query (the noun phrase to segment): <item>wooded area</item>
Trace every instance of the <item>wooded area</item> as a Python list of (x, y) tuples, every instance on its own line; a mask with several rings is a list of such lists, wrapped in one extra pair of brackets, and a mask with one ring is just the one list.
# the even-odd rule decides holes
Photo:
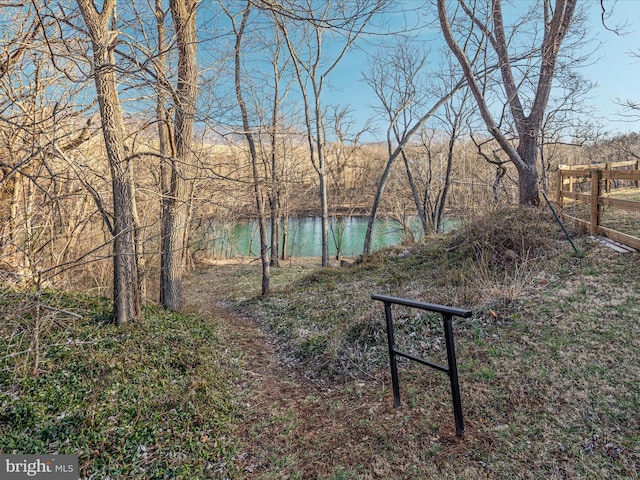
[[(591, 112), (586, 99), (591, 85), (574, 68), (585, 60), (574, 53), (586, 40), (584, 17), (574, 0), (534, 3), (508, 26), (499, 1), (426, 3), (417, 8), (386, 0), (287, 1), (280, 5), (265, 1), (214, 1), (207, 5), (190, 0), (172, 0), (133, 4), (114, 1), (79, 0), (66, 2), (5, 2), (0, 17), (3, 56), (0, 60), (0, 217), (0, 271), (5, 281), (112, 294), (117, 322), (135, 321), (144, 302), (157, 302), (174, 311), (182, 307), (182, 282), (197, 259), (207, 255), (206, 240), (213, 223), (253, 217), (259, 220), (264, 294), (269, 293), (269, 268), (278, 266), (288, 240), (285, 218), (311, 214), (322, 216), (322, 265), (328, 265), (329, 219), (364, 214), (370, 218), (363, 253), (369, 253), (376, 216), (392, 218), (404, 225), (417, 215), (424, 235), (442, 231), (445, 214), (464, 216), (504, 203), (539, 204), (538, 189), (554, 190), (550, 174), (561, 164), (601, 161), (601, 152), (615, 150), (612, 162), (637, 158), (640, 144), (636, 135), (609, 137), (594, 123), (583, 121)], [(325, 101), (337, 69), (355, 47), (369, 52), (362, 76), (376, 102), (378, 127), (358, 126), (348, 105)], [(384, 18), (397, 13), (439, 21), (447, 47), (436, 52), (420, 38), (422, 26), (389, 26)]]

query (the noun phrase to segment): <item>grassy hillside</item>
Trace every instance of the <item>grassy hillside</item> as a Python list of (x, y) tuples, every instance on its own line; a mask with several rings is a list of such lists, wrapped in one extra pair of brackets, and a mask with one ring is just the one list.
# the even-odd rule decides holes
[[(618, 254), (587, 237), (576, 238), (583, 252), (576, 256), (546, 213), (517, 208), (500, 211), (471, 223), (445, 238), (434, 238), (427, 245), (393, 249), (355, 260), (348, 266), (320, 269), (316, 260), (298, 260), (272, 272), (273, 295), (259, 298), (259, 264), (202, 265), (192, 277), (188, 289), (189, 314), (184, 317), (148, 308), (140, 325), (119, 328), (109, 322), (108, 304), (100, 299), (71, 297), (51, 292), (38, 294), (4, 289), (1, 296), (0, 383), (0, 452), (54, 452), (78, 454), (84, 478), (324, 478), (328, 479), (499, 478), (640, 478), (640, 318), (638, 254)], [(464, 438), (455, 438), (447, 378), (442, 373), (401, 362), (402, 407), (395, 409), (390, 391), (382, 305), (369, 299), (374, 292), (473, 309), (473, 317), (454, 321), (466, 431)], [(411, 309), (394, 309), (400, 348), (444, 364), (444, 350), (439, 319)]]
[[(589, 237), (576, 238), (582, 254), (576, 255), (548, 213), (517, 208), (499, 211), (468, 224), (448, 237), (433, 239), (428, 245), (387, 250), (344, 267), (314, 269), (314, 263), (273, 272), (276, 292), (266, 298), (257, 297), (258, 266), (247, 265), (203, 268), (194, 279), (194, 293), (199, 285), (226, 298), (227, 305), (262, 325), (284, 364), (297, 367), (300, 375), (310, 380), (317, 390), (299, 402), (271, 390), (272, 401), (291, 405), (295, 413), (274, 413), (271, 422), (251, 433), (250, 442), (277, 447), (253, 446), (268, 458), (288, 458), (284, 467), (273, 461), (266, 462), (264, 478), (460, 478), (636, 478), (640, 476), (640, 328), (638, 323), (640, 283), (637, 254), (618, 254)], [(454, 436), (453, 417), (446, 375), (401, 361), (402, 408), (393, 409), (382, 304), (369, 300), (373, 292), (474, 309), (473, 317), (454, 321), (466, 430), (463, 441)], [(400, 349), (446, 365), (439, 317), (393, 307)], [(274, 437), (272, 430), (291, 431), (305, 439), (303, 456), (291, 444), (291, 439)], [(230, 290), (227, 286), (242, 278), (243, 286)], [(315, 427), (303, 427), (310, 414)], [(337, 425), (325, 420), (338, 417)]]
[[(206, 478), (213, 472), (226, 472), (225, 459), (232, 443), (227, 427), (234, 415), (235, 403), (229, 391), (235, 373), (229, 369), (220, 348), (219, 336), (215, 325), (198, 317), (173, 315), (156, 309), (146, 309), (141, 323), (119, 329), (110, 320), (107, 302), (101, 299), (71, 297), (48, 293), (35, 296), (26, 292), (3, 290), (2, 295), (3, 324), (0, 351), (8, 354), (0, 358), (0, 453), (57, 453), (78, 455), (80, 470), (85, 478)], [(40, 357), (35, 371), (34, 341), (38, 327), (40, 344)]]

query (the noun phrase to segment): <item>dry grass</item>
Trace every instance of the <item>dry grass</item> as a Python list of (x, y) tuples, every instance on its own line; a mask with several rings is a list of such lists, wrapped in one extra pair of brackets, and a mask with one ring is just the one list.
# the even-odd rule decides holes
[[(274, 272), (275, 292), (267, 299), (257, 297), (259, 266), (214, 266), (201, 269), (193, 279), (194, 285), (217, 292), (212, 295), (243, 315), (229, 324), (243, 325), (243, 338), (259, 334), (259, 324), (268, 336), (250, 348), (264, 349), (265, 355), (246, 353), (241, 362), (247, 408), (237, 428), (241, 442), (234, 462), (238, 478), (468, 479), (477, 478), (551, 479), (640, 478), (640, 328), (638, 323), (640, 284), (636, 254), (616, 254), (585, 237), (577, 239), (585, 254), (577, 258), (545, 213), (515, 210), (496, 212), (482, 222), (471, 224), (452, 236), (421, 247), (391, 249), (357, 261), (347, 268), (318, 269), (297, 267)], [(397, 410), (392, 407), (381, 306), (370, 300), (371, 293), (383, 293), (475, 309), (472, 318), (455, 322), (466, 431), (463, 439), (454, 437), (447, 376), (424, 368), (402, 364), (401, 373), (403, 406)], [(417, 354), (442, 363), (443, 351), (437, 319), (409, 310), (397, 310), (398, 341)], [(240, 289), (229, 288), (236, 279), (244, 286)]]
[[(0, 347), (19, 354), (0, 356), (0, 451), (78, 453), (83, 478), (358, 479), (615, 479), (640, 478), (640, 305), (640, 275), (637, 254), (619, 254), (584, 236), (576, 239), (584, 254), (577, 257), (544, 211), (507, 209), (477, 220), (445, 238), (432, 238), (425, 245), (390, 249), (354, 261), (347, 267), (320, 268), (317, 259), (302, 259), (272, 270), (273, 294), (260, 299), (259, 263), (201, 265), (187, 286), (190, 316), (176, 315), (148, 308), (140, 324), (121, 328), (108, 322), (108, 301), (42, 292), (38, 296), (10, 289), (0, 292), (0, 312), (6, 320), (0, 331)], [(395, 410), (390, 389), (382, 305), (369, 299), (376, 292), (474, 309), (473, 317), (454, 321), (466, 430), (463, 438), (455, 437), (447, 375), (402, 361), (400, 370), (402, 406)], [(440, 318), (409, 309), (394, 309), (399, 347), (440, 364), (445, 363)], [(32, 350), (35, 337), (40, 338), (40, 360), (17, 351)], [(38, 303), (57, 309), (38, 311)]]

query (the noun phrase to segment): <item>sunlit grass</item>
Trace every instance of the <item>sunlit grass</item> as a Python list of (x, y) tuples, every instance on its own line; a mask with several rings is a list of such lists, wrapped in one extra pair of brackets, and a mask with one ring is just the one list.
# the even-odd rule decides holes
[[(401, 369), (403, 407), (393, 420), (369, 417), (364, 424), (349, 416), (339, 434), (348, 439), (364, 436), (368, 460), (349, 471), (361, 478), (624, 478), (640, 475), (637, 417), (640, 395), (632, 378), (640, 378), (638, 357), (640, 336), (638, 296), (640, 284), (636, 255), (615, 253), (584, 238), (576, 238), (585, 254), (576, 257), (554, 221), (516, 210), (505, 211), (422, 247), (392, 249), (358, 260), (351, 267), (305, 272), (267, 297), (228, 298), (230, 303), (270, 331), (284, 357), (292, 359), (322, 386), (370, 384), (374, 392), (352, 400), (379, 412), (378, 395), (388, 387), (386, 340), (382, 307), (369, 299), (374, 292), (475, 309), (473, 318), (456, 320), (455, 327), (467, 432), (464, 440), (451, 440), (453, 419), (446, 375), (403, 362)], [(438, 321), (409, 310), (396, 311), (397, 341), (413, 353), (439, 362), (444, 358)], [(399, 442), (396, 428), (404, 431)], [(390, 401), (388, 389), (382, 396)]]
[[(140, 323), (120, 328), (110, 322), (110, 305), (105, 299), (3, 290), (0, 301), (3, 316), (0, 373), (0, 452), (55, 452), (79, 455), (83, 478), (386, 479), (461, 479), (482, 478), (547, 479), (635, 478), (640, 476), (640, 393), (637, 382), (640, 377), (640, 278), (636, 254), (619, 254), (585, 237), (575, 238), (584, 253), (577, 257), (547, 212), (507, 208), (442, 238), (433, 238), (423, 245), (390, 249), (355, 260), (348, 266), (320, 269), (317, 259), (297, 260), (272, 270), (272, 294), (260, 297), (260, 265), (201, 265), (189, 281), (187, 292), (190, 315), (177, 315), (149, 307)], [(455, 438), (448, 376), (439, 372), (401, 361), (401, 409), (392, 407), (383, 307), (369, 298), (374, 292), (473, 309), (473, 317), (454, 321), (465, 426), (464, 438)], [(436, 362), (445, 361), (440, 318), (408, 309), (396, 309), (397, 339), (402, 348)], [(37, 334), (40, 347), (36, 357), (33, 340)], [(54, 309), (34, 308), (38, 303)]]

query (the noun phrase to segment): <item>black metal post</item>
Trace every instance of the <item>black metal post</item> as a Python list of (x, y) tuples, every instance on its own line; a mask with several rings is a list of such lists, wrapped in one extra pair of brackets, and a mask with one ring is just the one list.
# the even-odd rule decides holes
[(452, 314), (443, 314), (445, 342), (446, 346), (448, 366), (448, 374), (450, 378), (451, 389), (455, 423), (456, 433), (458, 437), (462, 436), (464, 431), (464, 425), (462, 408), (458, 376), (457, 365), (452, 327)]
[[(464, 431), (464, 425), (458, 375), (452, 325), (453, 316), (467, 318), (473, 315), (471, 311), (442, 305), (432, 304), (383, 295), (373, 295), (372, 299), (381, 301), (384, 303), (390, 364), (395, 407), (400, 407), (400, 393), (397, 363), (397, 356), (401, 356), (424, 365), (448, 374), (450, 378), (452, 400), (454, 411), (456, 434), (460, 438)], [(395, 349), (395, 340), (391, 304), (395, 304), (440, 313), (443, 318), (443, 323), (448, 366), (444, 367)]]
[(395, 354), (395, 340), (392, 316), (391, 303), (387, 302), (384, 302), (386, 324), (387, 326), (387, 335), (392, 382), (392, 386), (394, 398), (394, 407), (400, 407), (400, 398), (399, 381), (397, 365), (397, 360)]
[(573, 240), (567, 231), (563, 223), (548, 198), (544, 191), (541, 191), (541, 193), (546, 202), (548, 206), (552, 212), (557, 222), (560, 226), (565, 235), (572, 247), (577, 256), (580, 253)]

